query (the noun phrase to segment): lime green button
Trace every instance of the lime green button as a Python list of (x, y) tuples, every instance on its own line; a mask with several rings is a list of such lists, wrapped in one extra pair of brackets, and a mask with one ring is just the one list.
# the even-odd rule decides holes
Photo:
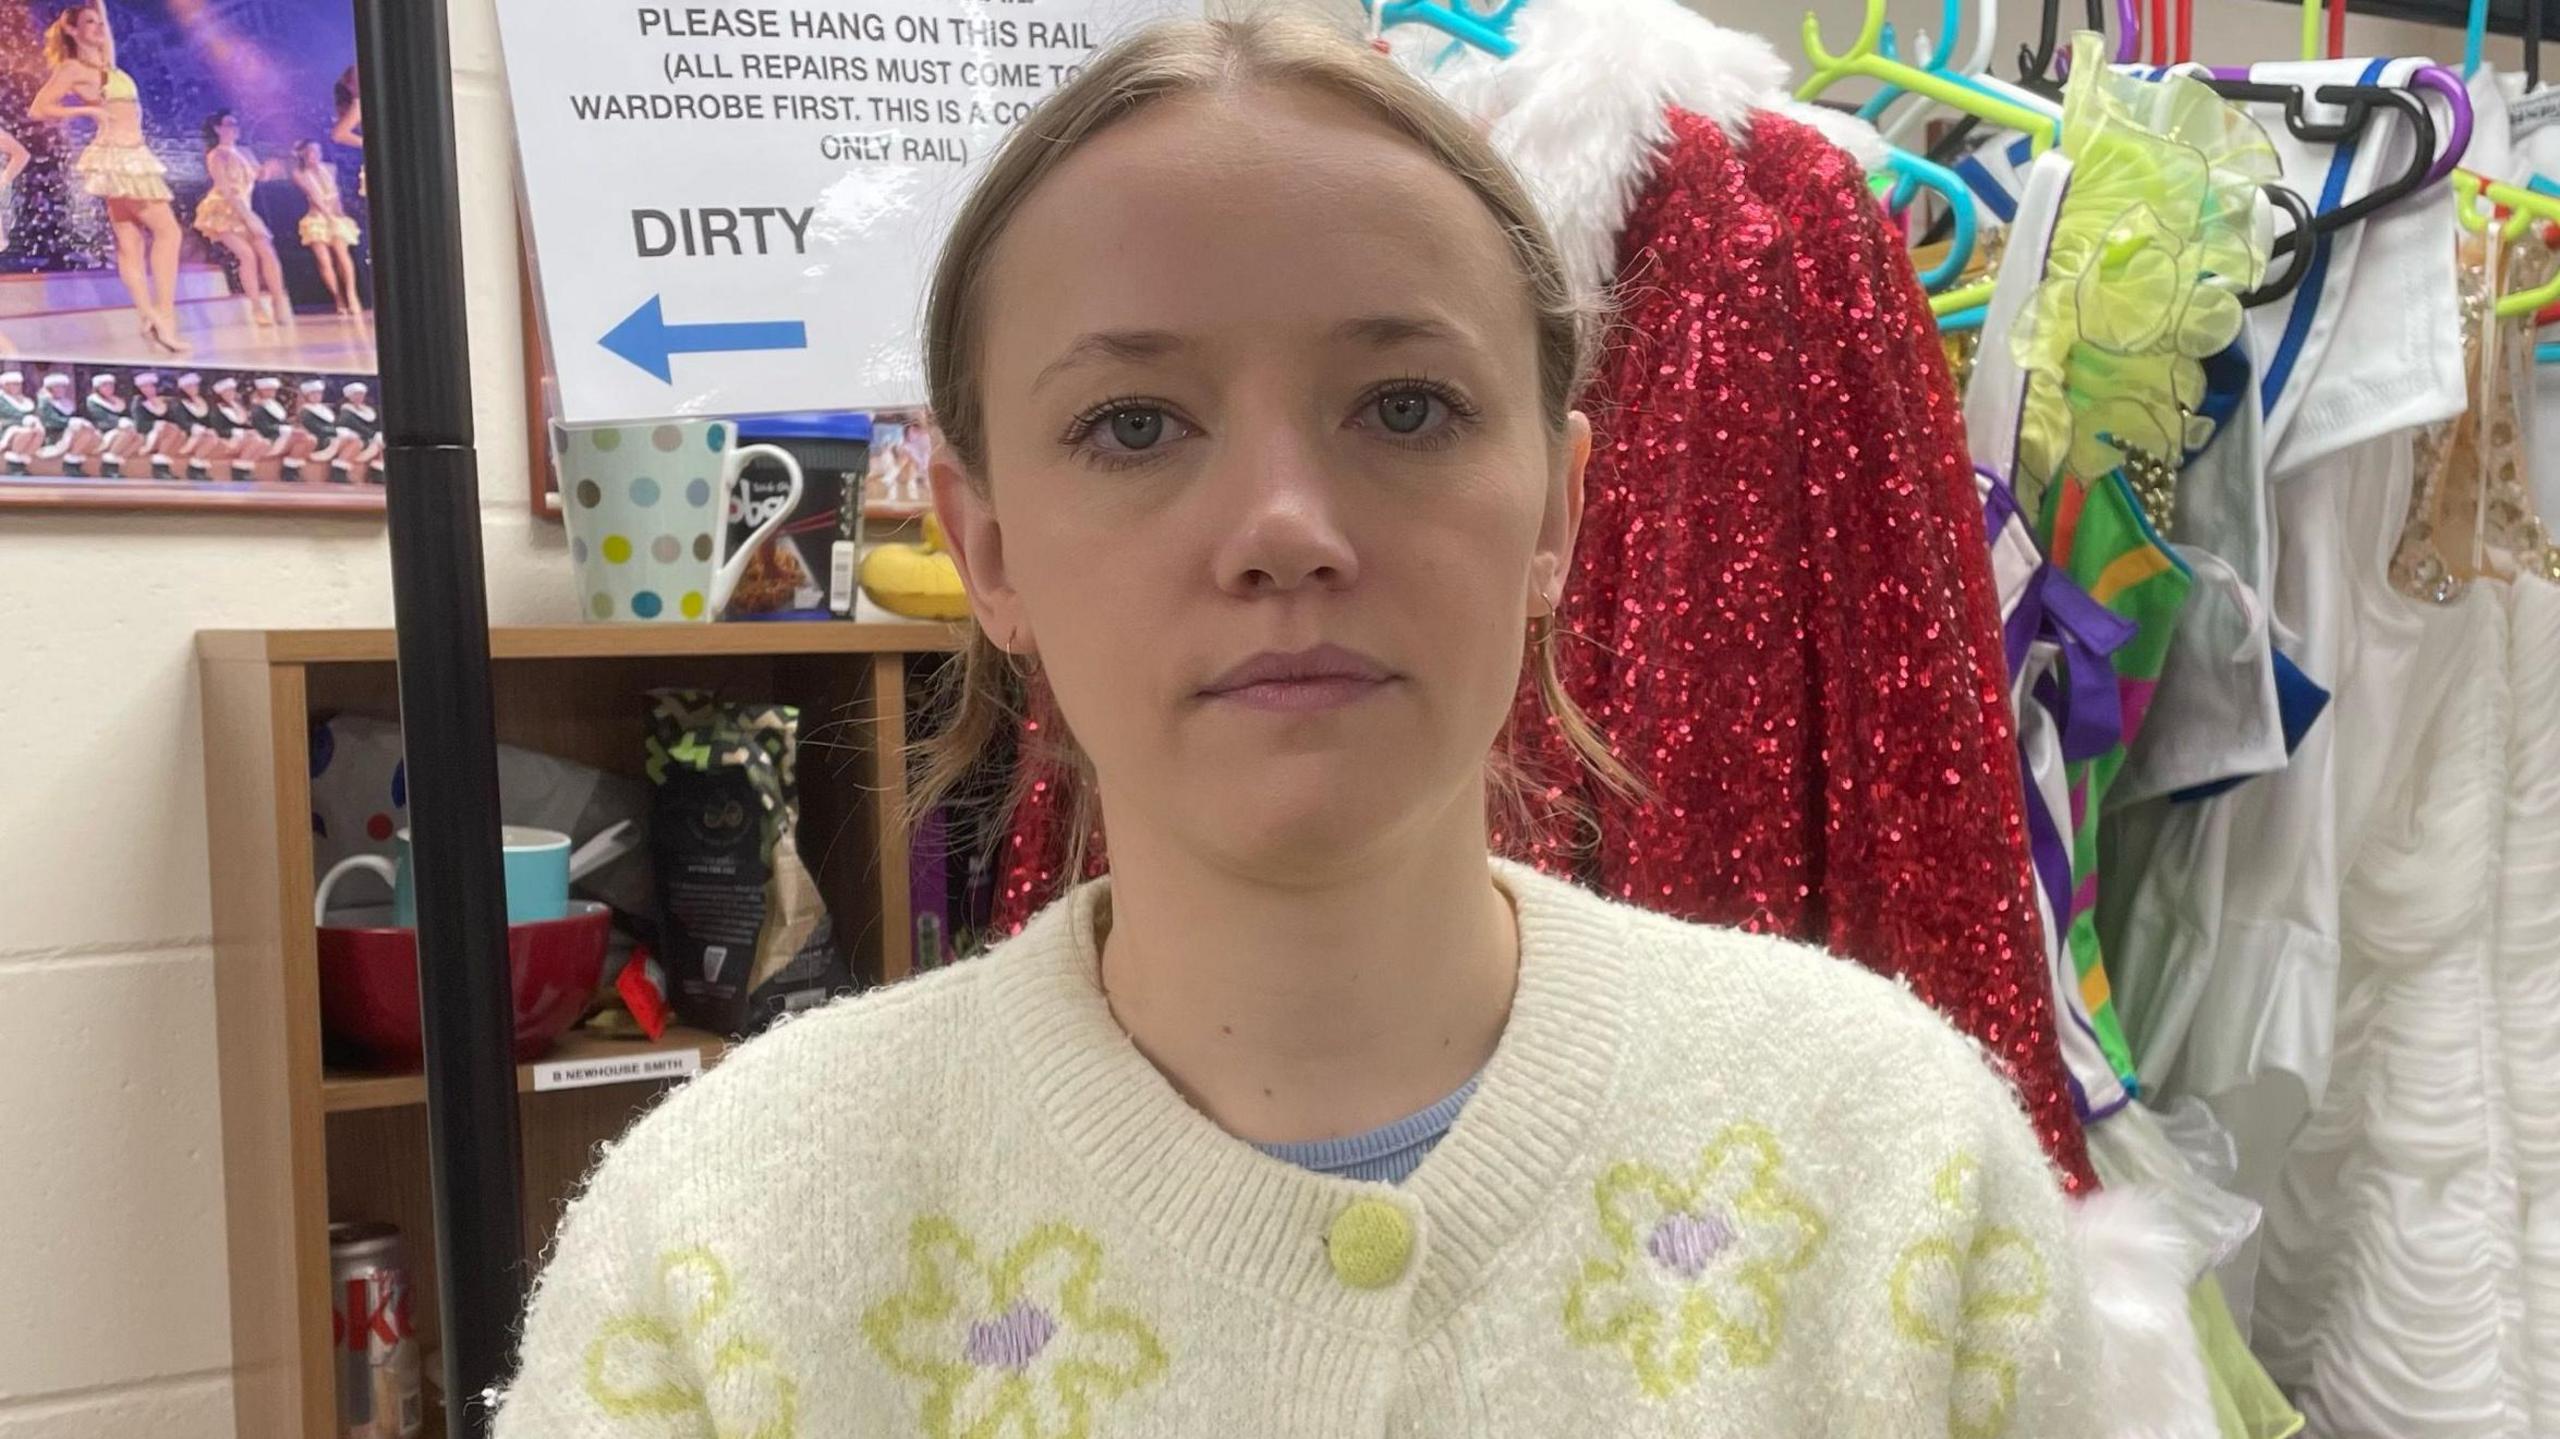
[(1349, 1286), (1362, 1289), (1380, 1289), (1395, 1283), (1410, 1262), (1414, 1239), (1411, 1221), (1399, 1207), (1382, 1199), (1362, 1199), (1345, 1208), (1332, 1225), (1328, 1240), (1329, 1259), (1338, 1277)]

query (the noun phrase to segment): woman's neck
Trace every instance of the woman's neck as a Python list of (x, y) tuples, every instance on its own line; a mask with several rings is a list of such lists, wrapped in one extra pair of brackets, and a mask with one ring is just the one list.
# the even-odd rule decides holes
[(1489, 875), (1480, 798), (1393, 850), (1319, 872), (1278, 878), (1241, 875), (1203, 858), (1197, 849), (1125, 825), (1111, 827), (1113, 886), (1101, 978), (1114, 1015), (1139, 1048), (1196, 1107), (1235, 1136), (1258, 1142), (1306, 1141), (1360, 1133), (1425, 1108), (1456, 1090), (1488, 1060), (1507, 1021), (1519, 963), (1515, 916)]

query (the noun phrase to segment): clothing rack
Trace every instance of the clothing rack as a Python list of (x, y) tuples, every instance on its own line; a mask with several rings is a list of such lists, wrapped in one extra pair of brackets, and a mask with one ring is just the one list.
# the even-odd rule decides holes
[(491, 1422), (484, 1396), (504, 1374), (526, 1289), (510, 983), (487, 617), (468, 360), (449, 45), (444, 5), (416, 0), (355, 0), (367, 163), (377, 213), (377, 314), (400, 708), (410, 797), (430, 1161), (450, 1435), (483, 1439)]

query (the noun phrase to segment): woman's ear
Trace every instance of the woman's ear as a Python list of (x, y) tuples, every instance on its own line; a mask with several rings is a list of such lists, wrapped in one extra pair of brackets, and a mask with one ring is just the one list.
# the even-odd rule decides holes
[(1531, 618), (1554, 614), (1560, 607), (1583, 514), (1586, 471), (1593, 444), (1588, 416), (1577, 410), (1569, 414), (1550, 483), (1530, 575)]
[(948, 450), (937, 453), (929, 470), (934, 507), (968, 595), (974, 617), (983, 632), (1008, 653), (1026, 656), (1036, 654), (1036, 645), (1021, 611), (1019, 598), (1007, 579), (1000, 526), (989, 493), (975, 484)]

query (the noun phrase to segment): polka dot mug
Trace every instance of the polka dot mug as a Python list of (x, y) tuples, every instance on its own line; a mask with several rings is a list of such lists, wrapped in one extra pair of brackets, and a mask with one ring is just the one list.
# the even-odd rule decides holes
[[(769, 541), (798, 506), (805, 488), (800, 465), (788, 452), (771, 445), (735, 446), (735, 425), (729, 420), (689, 420), (612, 426), (562, 427), (558, 469), (582, 615), (604, 621), (703, 621), (718, 618), (755, 552)], [(756, 517), (740, 516), (740, 475), (749, 459), (778, 463), (788, 475), (788, 495)], [(727, 551), (731, 517), (755, 518), (755, 528), (735, 554)]]

